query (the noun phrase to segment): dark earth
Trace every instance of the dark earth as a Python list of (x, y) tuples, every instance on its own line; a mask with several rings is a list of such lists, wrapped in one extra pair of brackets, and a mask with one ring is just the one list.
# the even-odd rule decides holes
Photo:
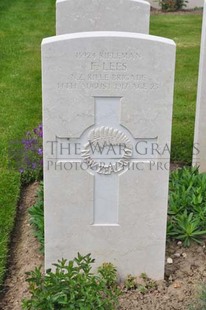
[[(120, 299), (120, 305), (119, 309), (124, 310), (142, 309), (143, 310), (173, 310), (175, 309), (188, 310), (193, 303), (197, 296), (201, 283), (206, 282), (206, 249), (205, 244), (200, 245), (194, 244), (189, 248), (184, 248), (180, 242), (173, 242), (167, 244), (165, 280), (157, 282), (155, 286), (149, 290), (144, 294), (140, 293), (137, 289), (128, 291), (123, 288), (123, 293)], [(7, 276), (3, 293), (0, 300), (0, 309), (5, 310), (17, 310), (21, 309), (21, 299), (29, 296), (28, 287), (26, 280), (25, 272), (33, 270), (36, 266), (43, 265), (43, 257), (39, 251), (39, 245), (37, 241), (33, 236), (32, 228), (29, 222), (28, 208), (32, 206), (35, 201), (38, 184), (34, 183), (23, 190), (21, 200), (19, 204), (15, 228), (12, 237), (11, 248)], [(141, 284), (142, 279), (138, 278), (137, 282)]]

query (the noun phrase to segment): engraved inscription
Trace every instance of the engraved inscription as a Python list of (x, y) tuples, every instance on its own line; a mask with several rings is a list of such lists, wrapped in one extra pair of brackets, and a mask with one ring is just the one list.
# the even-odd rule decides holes
[(80, 51), (75, 53), (75, 57), (79, 59), (85, 59), (83, 60), (89, 59), (108, 60), (134, 60), (141, 59), (142, 57), (142, 53), (140, 50), (118, 51), (111, 51), (103, 50), (98, 52), (88, 51)]
[[(103, 127), (98, 127), (94, 129), (89, 133), (88, 138), (88, 143), (85, 144), (81, 154), (90, 169), (94, 170), (100, 174), (106, 174), (117, 173), (123, 170), (127, 166), (128, 166), (132, 156), (132, 144), (124, 133), (117, 129), (101, 126)], [(123, 152), (123, 157), (119, 161), (112, 163), (111, 162), (108, 164), (104, 162), (99, 162), (95, 159), (93, 159), (91, 154), (91, 150), (98, 149), (102, 153), (105, 147), (108, 147), (114, 150), (114, 146), (120, 146)]]
[(147, 92), (150, 91), (157, 91), (160, 87), (160, 82), (155, 78), (147, 75), (140, 71), (135, 74), (130, 73), (133, 65), (142, 60), (143, 56), (140, 50), (132, 50), (130, 51), (101, 51), (97, 52), (87, 51), (78, 51), (74, 53), (74, 59), (80, 63), (82, 67), (81, 71), (73, 72), (70, 73), (65, 81), (60, 81), (56, 87), (60, 90), (81, 90), (85, 89), (98, 90), (127, 90)]

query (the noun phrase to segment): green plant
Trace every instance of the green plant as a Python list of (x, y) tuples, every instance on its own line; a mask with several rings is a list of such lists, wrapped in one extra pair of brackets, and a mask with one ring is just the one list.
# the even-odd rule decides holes
[(130, 274), (129, 274), (125, 280), (124, 285), (127, 290), (129, 290), (136, 289), (137, 287), (136, 277), (135, 277)]
[(192, 310), (205, 310), (206, 308), (206, 283), (204, 282), (199, 286), (197, 294), (196, 299), (192, 305), (191, 305), (189, 309)]
[(153, 290), (157, 288), (157, 283), (153, 280), (148, 277), (145, 273), (142, 273), (139, 279), (140, 280), (140, 284), (138, 280), (138, 279), (130, 274), (131, 275), (128, 275), (125, 281), (124, 285), (127, 290), (132, 290), (137, 289), (140, 293), (145, 294), (148, 292)]
[(112, 263), (103, 263), (98, 269), (98, 273), (105, 279), (107, 287), (112, 287), (116, 286), (117, 282), (117, 270)]
[(175, 239), (183, 241), (184, 246), (190, 246), (191, 241), (201, 242), (200, 238), (206, 234), (206, 174), (199, 174), (198, 169), (196, 168), (188, 168), (184, 167), (183, 169), (179, 169), (171, 173), (170, 180), (169, 204), (168, 215), (167, 236)]
[(40, 243), (40, 249), (42, 253), (44, 250), (44, 199), (43, 186), (43, 182), (41, 182), (37, 193), (37, 200), (35, 204), (30, 208), (28, 212), (29, 212), (30, 216), (30, 221), (34, 228), (34, 234)]
[(160, 4), (163, 11), (177, 11), (182, 9), (187, 6), (188, 1), (186, 0), (160, 0)]
[(176, 236), (174, 237), (179, 240), (183, 240), (183, 242), (184, 246), (189, 247), (191, 242), (192, 241), (196, 241), (194, 242), (201, 243), (201, 242), (198, 238), (203, 235), (206, 235), (206, 230), (200, 231), (200, 229), (201, 225), (200, 220), (197, 216), (195, 218), (193, 213), (188, 214), (186, 210), (184, 213), (176, 216), (174, 224), (176, 226), (174, 231), (168, 231), (168, 236), (172, 237)]
[(77, 310), (95, 310), (99, 309), (104, 310), (111, 310), (116, 309), (118, 302), (119, 290), (114, 286), (108, 288), (107, 283), (108, 279), (104, 272), (96, 275), (91, 272), (91, 267), (94, 262), (90, 254), (82, 256), (78, 253), (77, 257), (67, 263), (67, 260), (63, 259), (53, 266), (57, 268), (53, 273), (51, 269), (47, 270), (46, 274), (42, 275), (40, 268), (36, 268), (35, 271), (29, 272), (27, 280), (29, 283), (29, 288), (31, 296), (29, 299), (24, 299), (22, 303), (23, 309), (54, 310), (58, 309)]
[(148, 291), (151, 291), (157, 288), (157, 284), (156, 281), (155, 281), (148, 277), (146, 273), (142, 273), (141, 276), (142, 280), (143, 278), (144, 284), (142, 285), (140, 285), (140, 291), (143, 290), (142, 293), (144, 293)]

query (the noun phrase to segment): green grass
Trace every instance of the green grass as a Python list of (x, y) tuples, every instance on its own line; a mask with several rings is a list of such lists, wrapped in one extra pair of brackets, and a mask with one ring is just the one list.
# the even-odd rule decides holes
[(0, 181), (0, 286), (2, 283), (5, 272), (8, 249), (9, 237), (13, 228), (16, 211), (16, 207), (19, 196), (20, 182), (19, 174), (8, 169), (8, 161), (7, 148), (10, 140), (21, 139), (27, 131), (35, 127), (41, 120), (41, 83), (40, 60), (40, 44), (43, 37), (54, 35), (55, 21), (55, 0), (37, 0), (33, 1), (23, 0), (0, 0), (0, 67), (1, 71), (0, 80)]
[[(40, 45), (42, 38), (53, 35), (55, 31), (55, 0), (37, 0), (33, 1), (23, 0), (1, 0), (0, 5), (0, 66), (1, 70), (0, 81), (0, 191), (0, 285), (2, 283), (5, 272), (6, 260), (8, 253), (9, 236), (13, 227), (16, 211), (16, 207), (19, 196), (20, 182), (19, 174), (7, 168), (8, 159), (7, 148), (9, 141), (22, 138), (26, 131), (30, 130), (41, 122), (41, 83), (40, 60)], [(172, 147), (172, 159), (187, 162), (191, 161), (196, 91), (199, 51), (201, 16), (195, 15), (161, 15), (151, 17), (151, 33), (157, 35), (173, 38), (177, 43), (177, 59), (174, 120)]]
[(192, 157), (192, 151), (194, 128), (196, 96), (197, 83), (200, 43), (202, 16), (200, 15), (176, 15), (167, 14), (163, 15), (155, 15), (151, 16), (151, 34), (165, 37), (173, 39), (177, 45), (176, 71), (175, 86), (174, 108), (173, 119), (172, 144), (172, 161), (179, 161), (187, 163), (191, 163)]

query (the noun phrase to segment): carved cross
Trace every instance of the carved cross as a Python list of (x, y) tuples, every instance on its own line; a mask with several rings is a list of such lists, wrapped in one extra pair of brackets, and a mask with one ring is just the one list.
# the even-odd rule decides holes
[[(141, 138), (135, 139), (129, 131), (124, 127), (120, 125), (121, 103), (121, 97), (95, 97), (95, 124), (92, 128), (86, 129), (79, 139), (61, 138), (57, 138), (57, 156), (58, 162), (64, 161), (69, 162), (78, 162), (83, 161), (88, 167), (88, 172), (95, 176), (94, 193), (94, 198), (93, 225), (108, 226), (118, 226), (118, 213), (119, 181), (119, 175), (129, 169), (131, 163), (138, 160), (135, 156), (134, 152), (135, 148), (135, 143), (142, 140)], [(62, 146), (69, 142), (70, 145), (78, 144), (81, 146), (81, 150), (80, 154), (75, 154), (75, 158), (70, 156), (70, 146), (64, 147)], [(156, 138), (142, 139), (151, 142), (157, 140), (157, 136)], [(64, 153), (66, 149), (67, 154)]]

